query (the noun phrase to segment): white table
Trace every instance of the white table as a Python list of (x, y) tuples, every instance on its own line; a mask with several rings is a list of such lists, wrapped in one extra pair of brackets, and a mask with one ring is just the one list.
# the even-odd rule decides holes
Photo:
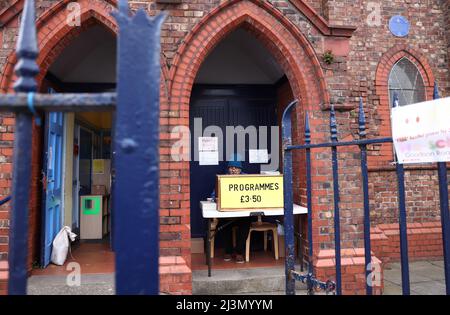
[[(207, 201), (200, 201), (200, 206), (202, 213), (203, 218), (208, 219), (207, 236), (207, 245), (206, 262), (208, 266), (208, 276), (211, 277), (211, 242), (218, 230), (216, 230), (218, 223), (218, 219), (228, 219), (244, 217), (257, 216), (280, 216), (284, 215), (284, 208), (258, 209), (246, 209), (230, 211), (217, 211), (217, 205), (215, 202)], [(296, 204), (293, 204), (293, 215), (303, 214), (307, 214), (307, 208)]]
[[(232, 218), (245, 217), (251, 216), (255, 213), (259, 213), (263, 216), (277, 216), (284, 215), (284, 208), (258, 209), (246, 209), (231, 211), (217, 211), (217, 203), (206, 201), (200, 201), (200, 207), (202, 211), (203, 218), (208, 219)], [(293, 214), (306, 214), (308, 208), (295, 204), (293, 206)]]

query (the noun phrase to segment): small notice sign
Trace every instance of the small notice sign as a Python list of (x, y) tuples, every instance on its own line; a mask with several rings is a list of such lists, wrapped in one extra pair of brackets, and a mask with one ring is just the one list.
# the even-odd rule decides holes
[(244, 209), (284, 208), (283, 183), (283, 175), (217, 175), (218, 195), (218, 209), (222, 211), (230, 211)]
[(219, 163), (218, 141), (218, 137), (200, 137), (198, 138), (199, 144), (198, 142), (199, 152), (199, 165), (218, 165)]
[(216, 137), (199, 137), (199, 151), (218, 151), (218, 138)]
[(443, 162), (450, 161), (450, 98), (443, 98), (441, 99), (393, 108), (391, 117), (393, 141), (397, 157), (399, 163), (420, 163)]
[(105, 168), (104, 160), (102, 159), (93, 159), (93, 173), (96, 174), (104, 174)]
[(200, 151), (199, 154), (199, 165), (218, 165), (219, 163), (219, 152), (217, 151), (210, 151), (212, 152), (206, 151), (204, 152)]
[(263, 149), (257, 150), (250, 149), (249, 152), (249, 162), (252, 163), (267, 163), (269, 162), (268, 153), (267, 149)]

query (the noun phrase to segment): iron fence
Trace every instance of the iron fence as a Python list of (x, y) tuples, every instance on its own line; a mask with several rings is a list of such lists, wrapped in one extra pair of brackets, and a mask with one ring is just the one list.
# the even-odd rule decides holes
[[(286, 294), (291, 295), (295, 294), (295, 280), (307, 283), (308, 294), (314, 294), (314, 289), (321, 289), (329, 293), (342, 294), (341, 246), (339, 197), (338, 164), (337, 151), (338, 147), (358, 146), (360, 153), (364, 216), (364, 239), (366, 280), (370, 275), (372, 269), (368, 267), (371, 262), (370, 221), (368, 176), (367, 157), (367, 145), (390, 143), (394, 142), (391, 137), (370, 139), (366, 139), (366, 125), (362, 99), (359, 105), (358, 128), (359, 139), (339, 143), (335, 111), (331, 105), (330, 118), (330, 142), (312, 144), (308, 113), (305, 113), (305, 126), (304, 135), (305, 143), (301, 145), (292, 144), (291, 115), (298, 101), (294, 101), (288, 105), (283, 114), (282, 121), (282, 136), (284, 156), (283, 172), (284, 176), (285, 224), (286, 252)], [(312, 199), (311, 160), (311, 149), (330, 148), (331, 154), (333, 185), (335, 267), (336, 277), (335, 281), (320, 281), (316, 278), (312, 260), (314, 256), (313, 248)], [(305, 275), (295, 271), (293, 217), (293, 187), (292, 154), (294, 150), (304, 150), (306, 159), (306, 182), (308, 217), (307, 223), (308, 227), (308, 271)], [(396, 162), (398, 193), (401, 268), (402, 290), (404, 295), (410, 295), (410, 289), (407, 226), (405, 199), (404, 169), (402, 164)], [(443, 246), (446, 294), (450, 296), (450, 223), (448, 197), (447, 167), (445, 162), (437, 162), (438, 172)], [(366, 281), (366, 292), (369, 296), (373, 293), (372, 286)], [(434, 87), (434, 99), (439, 98), (437, 83)], [(398, 106), (398, 96), (394, 94), (394, 106)]]
[(148, 17), (143, 9), (131, 16), (127, 0), (119, 0), (118, 9), (114, 14), (119, 26), (117, 67), (118, 71), (117, 86), (117, 93), (81, 94), (53, 94), (49, 95), (36, 93), (38, 87), (35, 77), (40, 71), (36, 62), (38, 51), (35, 18), (35, 0), (26, 0), (23, 12), (16, 51), (18, 62), (15, 68), (17, 79), (14, 85), (15, 94), (0, 95), (0, 111), (15, 112), (15, 133), (13, 161), (12, 206), (10, 218), (8, 295), (26, 294), (27, 278), (29, 192), (31, 177), (31, 145), (33, 116), (37, 123), (40, 118), (39, 112), (117, 111), (117, 118), (113, 126), (115, 154), (114, 162), (115, 174), (115, 183), (113, 201), (115, 218), (113, 227), (115, 232), (116, 294), (159, 294), (159, 96), (160, 74), (160, 31), (165, 15), (161, 14), (153, 18)]

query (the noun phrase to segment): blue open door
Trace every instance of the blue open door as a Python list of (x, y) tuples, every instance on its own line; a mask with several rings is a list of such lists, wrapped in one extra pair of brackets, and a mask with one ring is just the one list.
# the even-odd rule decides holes
[(48, 113), (46, 121), (45, 148), (44, 167), (45, 176), (44, 191), (43, 226), (43, 242), (41, 258), (41, 266), (46, 267), (50, 262), (52, 243), (54, 238), (61, 228), (62, 199), (63, 165), (63, 149), (64, 113)]

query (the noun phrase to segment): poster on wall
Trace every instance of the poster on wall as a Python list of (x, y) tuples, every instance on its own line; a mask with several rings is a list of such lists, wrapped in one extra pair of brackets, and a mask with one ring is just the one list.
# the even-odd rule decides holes
[(450, 161), (450, 97), (435, 100), (393, 108), (391, 115), (393, 141), (398, 162), (402, 164), (413, 163), (421, 163), (444, 162)]
[(203, 151), (199, 152), (199, 164), (202, 165), (218, 165), (219, 163), (219, 152), (217, 151), (206, 151), (202, 152)]
[(104, 160), (102, 159), (94, 159), (93, 162), (93, 173), (96, 174), (104, 174), (105, 170)]
[(199, 165), (218, 165), (219, 163), (218, 141), (218, 137), (199, 137)]
[(199, 137), (199, 151), (218, 151), (218, 138), (216, 137)]
[(268, 154), (268, 150), (266, 149), (262, 149), (258, 150), (250, 149), (249, 152), (249, 163), (268, 163), (269, 161)]

